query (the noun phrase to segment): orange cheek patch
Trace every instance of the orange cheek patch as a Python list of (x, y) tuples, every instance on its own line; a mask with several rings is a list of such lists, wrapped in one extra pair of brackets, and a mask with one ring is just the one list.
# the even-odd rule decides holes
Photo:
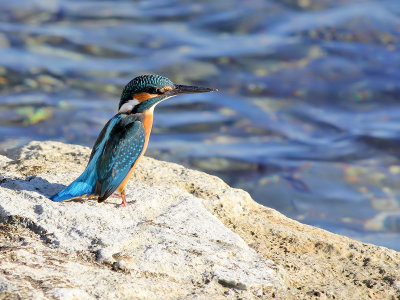
[(155, 94), (152, 94), (144, 92), (140, 92), (142, 93), (138, 93), (134, 94), (134, 99), (135, 99), (141, 102), (145, 101), (151, 98), (157, 97), (159, 95)]

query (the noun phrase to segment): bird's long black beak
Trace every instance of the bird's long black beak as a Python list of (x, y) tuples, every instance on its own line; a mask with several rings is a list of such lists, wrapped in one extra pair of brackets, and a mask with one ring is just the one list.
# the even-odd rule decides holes
[(187, 94), (198, 93), (202, 93), (218, 91), (217, 89), (208, 88), (204, 87), (193, 86), (183, 85), (175, 85), (175, 89), (172, 90), (167, 93), (172, 96), (172, 95)]

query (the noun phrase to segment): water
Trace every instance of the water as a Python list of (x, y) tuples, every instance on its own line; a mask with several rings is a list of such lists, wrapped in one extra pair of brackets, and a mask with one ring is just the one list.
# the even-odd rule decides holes
[(174, 161), (218, 175), (234, 186), (246, 189), (260, 203), (275, 208), (292, 218), (361, 240), (400, 250), (400, 4), (398, 0), (355, 1), (345, 0), (186, 1), (74, 1), (60, 0), (42, 1), (20, 0), (2, 1), (0, 15), (0, 149), (21, 145), (31, 140), (55, 140), (91, 146), (104, 124), (116, 111), (121, 88), (133, 77), (143, 73), (163, 74), (179, 84), (195, 84), (218, 88), (220, 93), (183, 96), (166, 101), (156, 109), (155, 124), (147, 155), (166, 160)]

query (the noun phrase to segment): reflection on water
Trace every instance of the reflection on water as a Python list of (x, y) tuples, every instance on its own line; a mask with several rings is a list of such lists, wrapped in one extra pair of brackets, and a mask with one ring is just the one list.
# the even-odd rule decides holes
[(400, 6), (397, 0), (359, 1), (355, 0), (205, 1), (77, 1), (55, 0), (47, 1), (15, 0), (2, 4), (0, 18), (0, 147), (7, 148), (30, 141), (51, 139), (91, 146), (105, 122), (115, 113), (121, 87), (137, 74), (152, 72), (164, 75), (181, 84), (196, 84), (219, 88), (220, 93), (184, 96), (168, 101), (157, 107), (155, 126), (147, 154), (162, 159), (178, 162), (219, 175), (232, 185), (247, 189), (259, 203), (276, 208), (290, 217), (365, 241), (400, 249), (400, 53)]

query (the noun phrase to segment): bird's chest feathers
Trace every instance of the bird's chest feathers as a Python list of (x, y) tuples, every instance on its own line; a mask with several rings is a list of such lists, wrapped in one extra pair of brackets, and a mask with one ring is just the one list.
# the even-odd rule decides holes
[(152, 106), (152, 108), (144, 112), (143, 126), (145, 131), (145, 135), (146, 147), (150, 135), (153, 123), (153, 112), (154, 108)]

